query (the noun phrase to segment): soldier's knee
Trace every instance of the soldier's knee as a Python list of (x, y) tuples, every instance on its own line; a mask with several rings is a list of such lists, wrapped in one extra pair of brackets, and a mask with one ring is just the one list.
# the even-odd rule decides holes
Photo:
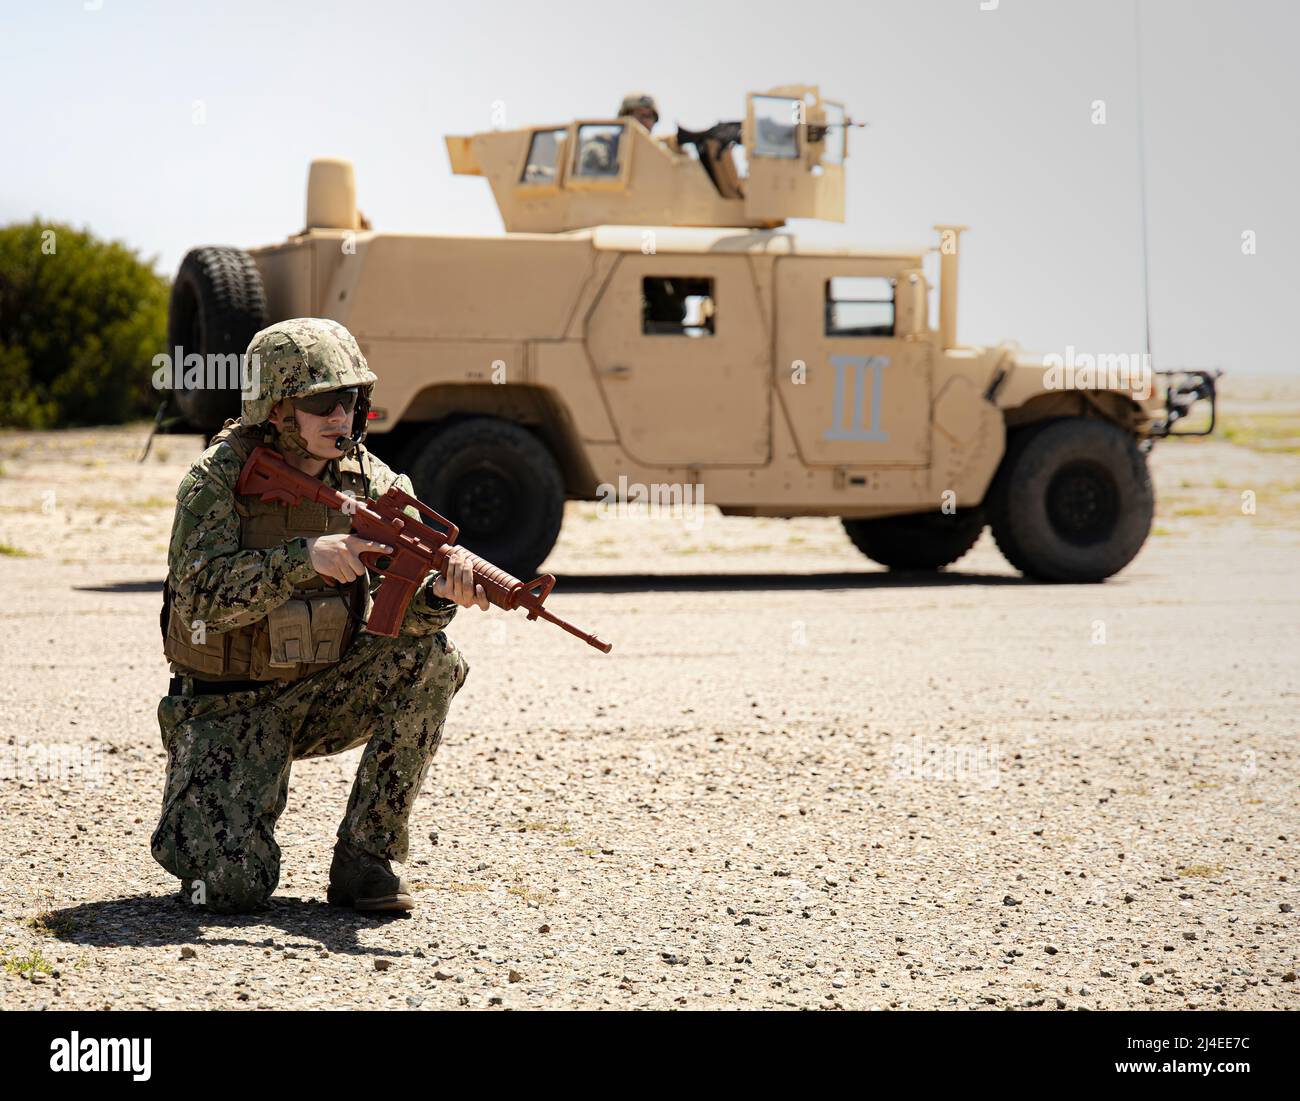
[(468, 674), (469, 664), (462, 652), (440, 631), (435, 637), (435, 643), (429, 656), (428, 665), (434, 673), (428, 678), (445, 684), (453, 694), (460, 690)]
[(409, 640), (414, 666), (412, 680), (413, 685), (424, 688), (430, 685), (436, 685), (452, 692), (458, 691), (467, 676), (469, 665), (463, 655), (441, 630), (434, 634)]

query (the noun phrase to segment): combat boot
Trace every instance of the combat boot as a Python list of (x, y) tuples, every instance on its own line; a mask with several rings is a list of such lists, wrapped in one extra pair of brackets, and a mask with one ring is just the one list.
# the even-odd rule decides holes
[(362, 912), (393, 912), (410, 911), (415, 907), (407, 881), (392, 871), (389, 860), (363, 851), (340, 839), (336, 843), (331, 869), (327, 900), (331, 905), (348, 906)]

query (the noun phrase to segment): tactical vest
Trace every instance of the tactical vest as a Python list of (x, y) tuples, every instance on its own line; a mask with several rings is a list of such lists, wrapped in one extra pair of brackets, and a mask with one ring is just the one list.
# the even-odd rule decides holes
[[(358, 622), (363, 621), (370, 601), (366, 575), (347, 585), (329, 585), (318, 575), (294, 588), (290, 598), (262, 620), (225, 632), (195, 630), (175, 612), (169, 576), (164, 599), (164, 652), (176, 674), (196, 676), (205, 680), (235, 680), (296, 681), (338, 662), (349, 647)], [(236, 494), (233, 507), (240, 518), (240, 549), (268, 549), (297, 538), (349, 532), (351, 523), (347, 514), (307, 500), (294, 507)], [(263, 440), (261, 431), (229, 421), (212, 443), (223, 442), (234, 450), (242, 463)], [(354, 458), (337, 459), (338, 488), (364, 500), (366, 487), (360, 462)]]

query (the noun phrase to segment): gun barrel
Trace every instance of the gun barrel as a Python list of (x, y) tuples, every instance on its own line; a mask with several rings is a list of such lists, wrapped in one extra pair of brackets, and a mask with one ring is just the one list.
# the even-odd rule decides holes
[[(609, 653), (612, 649), (612, 644), (601, 639), (596, 635), (582, 630), (576, 626), (551, 613), (544, 608), (539, 607), (532, 610), (536, 615), (553, 623), (604, 653)], [(531, 614), (529, 618), (534, 618)]]

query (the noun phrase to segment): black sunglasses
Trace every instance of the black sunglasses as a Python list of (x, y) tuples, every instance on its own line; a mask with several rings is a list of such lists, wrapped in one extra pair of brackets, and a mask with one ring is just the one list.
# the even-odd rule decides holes
[(353, 413), (359, 397), (359, 387), (348, 387), (319, 393), (294, 397), (293, 404), (298, 409), (318, 417), (329, 416), (340, 403), (345, 413)]

